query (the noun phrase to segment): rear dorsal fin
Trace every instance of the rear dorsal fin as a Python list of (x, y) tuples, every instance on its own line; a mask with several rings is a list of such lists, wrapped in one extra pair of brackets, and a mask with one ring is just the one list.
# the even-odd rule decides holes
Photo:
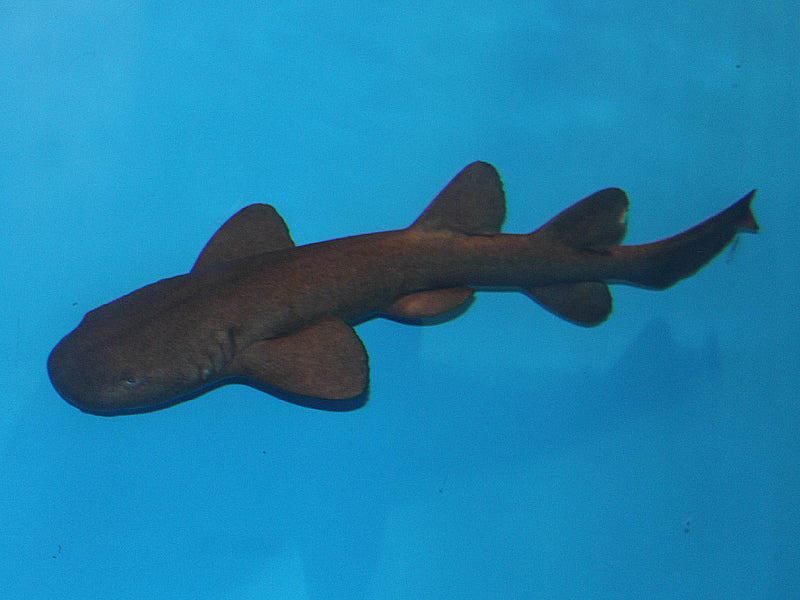
[[(563, 211), (531, 235), (551, 243), (587, 251), (603, 252), (622, 241), (626, 232), (626, 216), (628, 201), (625, 191), (615, 188), (609, 188), (598, 192), (582, 200)], [(558, 316), (576, 324), (588, 327), (598, 325), (607, 319), (612, 310), (612, 298), (607, 285), (601, 281), (562, 283), (525, 289), (524, 293)]]
[(499, 232), (505, 217), (505, 196), (499, 174), (493, 166), (484, 162), (474, 162), (466, 167), (445, 187), (412, 225), (411, 229), (422, 231), (446, 230), (460, 233), (489, 235)]
[(609, 188), (595, 193), (571, 206), (549, 221), (532, 235), (545, 236), (552, 242), (580, 249), (601, 251), (622, 241), (626, 233), (626, 217), (628, 202), (625, 192), (616, 188)]
[(225, 222), (211, 238), (197, 259), (192, 271), (250, 256), (295, 246), (284, 221), (272, 206), (265, 204), (253, 204), (242, 209)]

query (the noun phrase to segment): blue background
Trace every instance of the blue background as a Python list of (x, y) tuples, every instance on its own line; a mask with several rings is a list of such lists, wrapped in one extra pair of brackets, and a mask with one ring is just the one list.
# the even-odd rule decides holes
[[(792, 599), (800, 597), (800, 414), (798, 410), (798, 189), (800, 185), (800, 11), (796, 2), (678, 0), (674, 2), (233, 2), (3, 2), (0, 6), (0, 296), (3, 333), (0, 368), (0, 588), (3, 598), (197, 598), (388, 599), (411, 598), (701, 598)], [(371, 398), (363, 409), (350, 413), (313, 412), (241, 386), (229, 386), (165, 411), (108, 419), (83, 414), (61, 400), (49, 384), (44, 364), (49, 350), (90, 309), (158, 279), (187, 271), (217, 226), (252, 201), (274, 203), (299, 243), (407, 226), (457, 171), (477, 158), (498, 166), (508, 197), (507, 232), (529, 232), (573, 202), (603, 187), (622, 186), (631, 198), (628, 242), (641, 243), (682, 231), (758, 187), (754, 209), (763, 233), (746, 237), (695, 277), (663, 293), (615, 286), (615, 312), (606, 324), (588, 331), (557, 319), (520, 294), (482, 294), (466, 315), (442, 326), (417, 329), (378, 319), (357, 328), (371, 356)]]

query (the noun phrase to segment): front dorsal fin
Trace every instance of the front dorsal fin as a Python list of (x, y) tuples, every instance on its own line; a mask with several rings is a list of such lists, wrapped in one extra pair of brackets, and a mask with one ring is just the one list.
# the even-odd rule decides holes
[(366, 350), (353, 328), (342, 320), (334, 317), (328, 317), (284, 336), (259, 341), (248, 347), (236, 356), (229, 367), (230, 375), (242, 376), (258, 384), (272, 387), (294, 394), (317, 399), (344, 400), (356, 397), (365, 392), (368, 379), (368, 360)]
[(505, 217), (505, 195), (499, 174), (493, 166), (484, 162), (474, 162), (466, 167), (445, 187), (412, 225), (412, 229), (423, 231), (445, 230), (469, 234), (493, 234), (499, 232)]
[(245, 257), (287, 248), (294, 246), (286, 224), (274, 208), (266, 204), (253, 204), (240, 210), (224, 223), (211, 238), (201, 253), (191, 271), (193, 271)]

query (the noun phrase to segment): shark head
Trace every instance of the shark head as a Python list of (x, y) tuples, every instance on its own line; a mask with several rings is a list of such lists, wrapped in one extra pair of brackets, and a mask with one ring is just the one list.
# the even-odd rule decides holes
[(93, 414), (120, 414), (152, 410), (153, 406), (174, 403), (175, 399), (190, 393), (201, 385), (201, 372), (180, 368), (180, 361), (170, 359), (169, 354), (164, 352), (154, 353), (140, 345), (141, 352), (132, 352), (132, 340), (127, 336), (121, 336), (116, 340), (104, 336), (98, 339), (89, 328), (85, 328), (81, 325), (59, 342), (50, 354), (47, 363), (48, 373), (57, 392), (71, 404), (85, 412)]
[[(178, 402), (182, 398), (216, 381), (225, 362), (224, 349), (220, 343), (210, 343), (192, 330), (191, 324), (181, 323), (170, 314), (160, 311), (138, 319), (144, 306), (154, 306), (154, 297), (160, 294), (162, 286), (149, 286), (89, 312), (77, 327), (57, 344), (50, 354), (47, 363), (48, 373), (55, 389), (68, 402), (85, 412), (103, 415), (142, 412)], [(164, 280), (163, 285), (172, 286), (171, 280)]]

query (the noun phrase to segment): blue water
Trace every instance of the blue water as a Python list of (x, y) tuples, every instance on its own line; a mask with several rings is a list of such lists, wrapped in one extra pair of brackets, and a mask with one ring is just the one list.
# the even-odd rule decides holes
[[(0, 295), (3, 334), (0, 384), (0, 596), (15, 599), (296, 599), (693, 598), (792, 599), (800, 597), (800, 440), (798, 333), (800, 97), (800, 13), (796, 2), (678, 2), (665, 3), (453, 2), (237, 2), (233, 3), (3, 2), (0, 8)], [(420, 329), (377, 320), (357, 328), (371, 354), (371, 395), (366, 407), (351, 413), (313, 412), (242, 386), (230, 386), (161, 412), (110, 419), (83, 414), (63, 401), (50, 386), (44, 365), (50, 348), (89, 310), (152, 281), (187, 271), (217, 226), (252, 201), (273, 203), (299, 243), (406, 226), (463, 165), (479, 159), (494, 163), (503, 177), (509, 202), (505, 231), (527, 233), (576, 200), (607, 186), (623, 187), (631, 199), (628, 241), (647, 242), (693, 226), (758, 186), (754, 209), (763, 233), (746, 236), (695, 277), (661, 293), (615, 286), (615, 312), (607, 323), (589, 331), (559, 320), (519, 294), (482, 294), (466, 315), (445, 325)]]

